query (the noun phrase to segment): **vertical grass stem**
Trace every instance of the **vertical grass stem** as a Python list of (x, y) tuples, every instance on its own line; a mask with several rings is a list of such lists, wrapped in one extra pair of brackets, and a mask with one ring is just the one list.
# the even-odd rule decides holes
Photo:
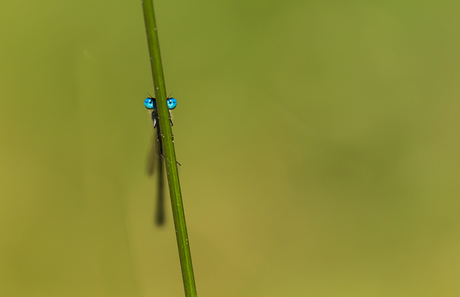
[(172, 206), (173, 215), (183, 280), (186, 297), (195, 297), (197, 296), (192, 264), (184, 211), (179, 181), (174, 145), (172, 137), (172, 132), (166, 100), (167, 100), (165, 83), (159, 47), (158, 31), (156, 25), (152, 0), (143, 0), (142, 2), (146, 29), (153, 81), (155, 89), (155, 95), (159, 117), (159, 123), (162, 136), (163, 151)]

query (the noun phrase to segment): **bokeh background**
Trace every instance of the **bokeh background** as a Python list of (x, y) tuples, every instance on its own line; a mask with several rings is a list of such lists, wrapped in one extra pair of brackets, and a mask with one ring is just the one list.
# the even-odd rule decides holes
[[(174, 113), (176, 156), (181, 163), (180, 176), (199, 296), (378, 296), (458, 296), (460, 289), (460, 156), (459, 128), (460, 122), (460, 1), (241, 1), (155, 1), (167, 90), (180, 101)], [(184, 296), (170, 207), (166, 227), (158, 229), (152, 224), (156, 183), (145, 175), (145, 162), (154, 131), (142, 101), (153, 89), (140, 1), (4, 1), (0, 7), (0, 263), (0, 296), (136, 296)]]

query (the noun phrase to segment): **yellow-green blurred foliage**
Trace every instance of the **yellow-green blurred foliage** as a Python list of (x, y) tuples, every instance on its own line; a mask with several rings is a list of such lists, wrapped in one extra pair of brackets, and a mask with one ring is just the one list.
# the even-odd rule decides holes
[[(354, 296), (457, 296), (460, 291), (460, 200), (459, 163), (460, 87), (460, 1), (165, 1), (155, 2), (167, 88), (180, 102), (174, 113), (176, 155), (181, 165), (180, 176), (199, 296)], [(184, 296), (169, 204), (167, 227), (158, 230), (152, 223), (156, 183), (145, 175), (145, 163), (153, 131), (143, 100), (153, 89), (140, 1), (4, 1), (0, 7), (0, 236), (0, 296), (64, 297), (121, 296)]]

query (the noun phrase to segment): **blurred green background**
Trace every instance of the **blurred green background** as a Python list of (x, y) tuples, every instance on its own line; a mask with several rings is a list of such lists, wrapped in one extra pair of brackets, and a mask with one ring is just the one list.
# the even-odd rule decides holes
[[(460, 272), (459, 96), (460, 92), (460, 1), (188, 1), (155, 1), (167, 90), (180, 101), (174, 113), (174, 135), (187, 220), (199, 296), (458, 296)], [(165, 228), (153, 227), (155, 183), (145, 175), (145, 163), (153, 131), (143, 100), (153, 89), (140, 1), (27, 1), (1, 3), (0, 102), (0, 296), (184, 296), (170, 207)]]

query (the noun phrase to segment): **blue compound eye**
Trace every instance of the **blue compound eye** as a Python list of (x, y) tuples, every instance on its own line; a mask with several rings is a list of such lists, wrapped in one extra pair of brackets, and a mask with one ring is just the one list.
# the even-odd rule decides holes
[(147, 109), (156, 109), (156, 102), (154, 98), (150, 98), (150, 97), (145, 99), (144, 104)]
[(173, 109), (177, 106), (177, 100), (174, 98), (169, 98), (168, 97), (167, 102), (168, 109), (172, 110)]

